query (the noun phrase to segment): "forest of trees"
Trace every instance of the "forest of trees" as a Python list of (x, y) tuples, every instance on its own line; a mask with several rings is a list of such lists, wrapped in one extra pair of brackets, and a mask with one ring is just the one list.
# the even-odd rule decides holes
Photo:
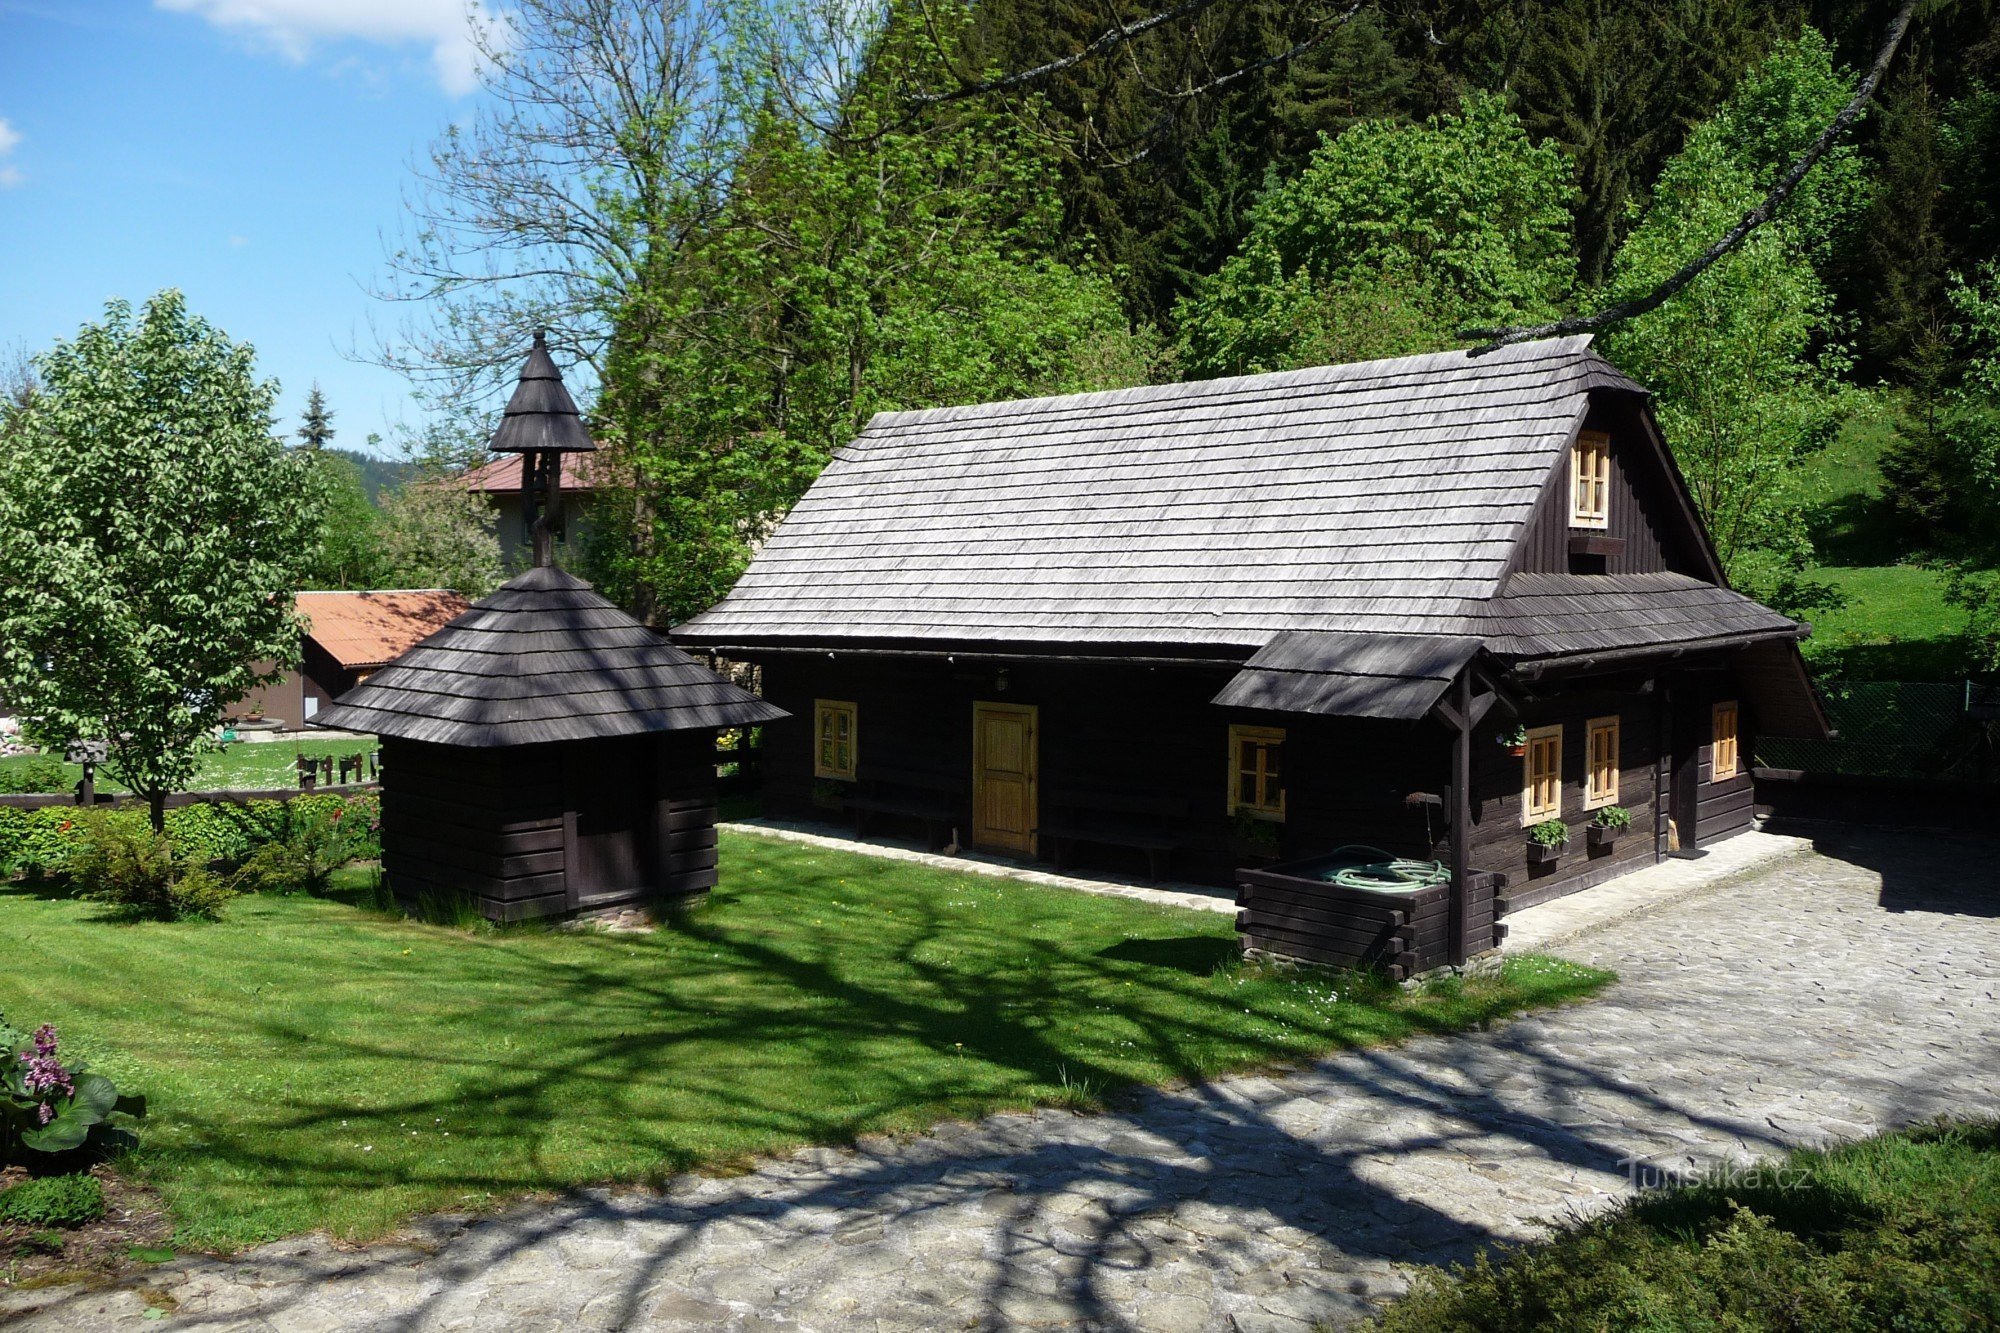
[[(618, 599), (661, 622), (690, 616), (726, 592), (757, 541), (872, 412), (1218, 375), (1476, 344), (1472, 330), (1554, 319), (1648, 291), (1727, 232), (1852, 99), (1902, 5), (1851, 0), (1378, 0), (1362, 4), (1249, 0), (890, 0), (874, 6), (814, 0), (522, 1), (491, 67), (481, 115), (436, 144), (386, 288), (413, 316), (384, 356), (424, 380), (435, 402), (471, 421), (512, 373), (533, 326), (552, 328), (620, 484), (601, 500), (584, 570)], [(1876, 97), (1767, 224), (1657, 310), (1605, 330), (1599, 346), (1648, 387), (1736, 583), (1796, 615), (1836, 613), (1852, 595), (1829, 552), (1867, 546), (1875, 563), (1921, 569), (1955, 609), (1952, 667), (2000, 669), (2000, 67), (2000, 29), (1990, 0), (1920, 3)], [(1840, 490), (1859, 450), (1868, 488)]]

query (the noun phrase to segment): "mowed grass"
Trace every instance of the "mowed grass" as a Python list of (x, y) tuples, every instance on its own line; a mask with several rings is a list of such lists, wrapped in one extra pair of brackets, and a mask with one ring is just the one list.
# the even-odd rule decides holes
[(1845, 606), (1811, 615), (1815, 632), (1803, 649), (1818, 673), (1829, 678), (1864, 679), (1952, 680), (1966, 674), (1965, 612), (1945, 602), (1943, 575), (1922, 563), (1927, 535), (1894, 510), (1881, 469), (1881, 456), (1895, 441), (1897, 399), (1885, 393), (1850, 418), (1828, 448), (1801, 466), (1800, 483), (1813, 503), (1812, 534), (1819, 561), (1807, 577), (1831, 585), (1845, 597)]
[(1033, 1104), (1083, 1101), (1131, 1084), (1169, 1081), (1475, 1024), (1590, 993), (1609, 975), (1549, 959), (1515, 959), (1502, 977), (1413, 993), (1354, 980), (1250, 970), (1236, 964), (1231, 917), (1016, 883), (736, 834), (723, 837), (723, 888), (684, 921), (646, 937), (527, 929), (460, 931), (306, 897), (239, 899), (217, 925), (112, 924), (96, 906), (17, 887), (0, 895), (0, 930), (10, 942), (0, 1005), (16, 1025), (49, 1021), (123, 1087), (149, 1095), (153, 1112), (131, 1168), (165, 1195), (184, 1246), (224, 1249), (321, 1227), (348, 1239), (379, 1235), (415, 1212), (477, 1208), (510, 1195), (736, 1164), (753, 1155)]
[(1966, 667), (1962, 636), (1966, 621), (1965, 611), (1944, 601), (1944, 579), (1937, 571), (1920, 566), (1900, 564), (1868, 567), (1820, 567), (1811, 576), (1834, 585), (1846, 598), (1845, 606), (1813, 616), (1814, 633), (1804, 646), (1808, 659), (1827, 674), (1852, 678), (1887, 679), (1952, 679), (1964, 674)]
[[(217, 752), (202, 755), (196, 777), (188, 790), (268, 790), (298, 786), (297, 759), (302, 755), (337, 758), (368, 753), (379, 745), (373, 737), (356, 739), (315, 739), (300, 741), (234, 743)], [(114, 791), (125, 790), (100, 769), (97, 783), (99, 790)], [(37, 756), (8, 756), (0, 759), (0, 769), (37, 760)], [(81, 779), (81, 768), (75, 764), (64, 766), (71, 784)]]

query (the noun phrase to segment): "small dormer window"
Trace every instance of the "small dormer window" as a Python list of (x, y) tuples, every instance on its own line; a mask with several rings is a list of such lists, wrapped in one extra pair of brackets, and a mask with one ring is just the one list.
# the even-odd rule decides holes
[(1611, 471), (1609, 436), (1603, 432), (1583, 431), (1573, 446), (1571, 459), (1572, 503), (1571, 525), (1575, 527), (1607, 529)]

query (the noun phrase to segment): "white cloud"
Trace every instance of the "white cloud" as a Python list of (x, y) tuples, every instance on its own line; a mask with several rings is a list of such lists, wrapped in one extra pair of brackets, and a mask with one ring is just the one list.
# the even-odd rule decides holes
[(388, 45), (427, 44), (440, 86), (453, 95), (463, 95), (477, 88), (478, 53), (474, 44), (466, 0), (154, 0), (161, 9), (198, 15), (217, 27), (247, 31), (294, 61), (304, 61), (316, 43), (329, 40), (355, 39)]
[[(9, 120), (0, 117), (0, 157), (6, 156), (22, 141), (23, 135), (14, 128)], [(17, 187), (24, 182), (25, 178), (19, 168), (0, 162), (0, 189)]]

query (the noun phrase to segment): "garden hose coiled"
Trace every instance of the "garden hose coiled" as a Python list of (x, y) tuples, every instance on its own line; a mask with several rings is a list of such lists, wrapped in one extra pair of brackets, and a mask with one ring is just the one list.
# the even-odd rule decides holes
[(1344, 853), (1365, 854), (1377, 859), (1341, 869), (1323, 877), (1324, 882), (1351, 889), (1379, 891), (1407, 891), (1431, 887), (1448, 882), (1451, 872), (1442, 862), (1393, 857), (1383, 849), (1354, 845), (1336, 849), (1335, 857)]

